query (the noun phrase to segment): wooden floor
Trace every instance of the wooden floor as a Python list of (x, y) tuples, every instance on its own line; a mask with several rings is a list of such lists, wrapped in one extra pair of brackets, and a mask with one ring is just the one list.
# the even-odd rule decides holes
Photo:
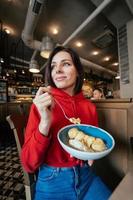
[(0, 144), (0, 200), (25, 200), (25, 192), (23, 182), (23, 176), (20, 163), (19, 160), (17, 150), (15, 143), (16, 142), (10, 142), (12, 143), (4, 144), (5, 145)]

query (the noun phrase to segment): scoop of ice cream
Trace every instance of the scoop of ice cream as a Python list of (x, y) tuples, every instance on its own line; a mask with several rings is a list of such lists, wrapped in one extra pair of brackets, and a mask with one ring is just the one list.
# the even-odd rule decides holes
[(91, 146), (94, 151), (102, 151), (106, 149), (107, 148), (103, 140), (99, 138), (96, 138), (94, 142), (93, 142)]
[(71, 128), (70, 130), (69, 128), (68, 135), (70, 139), (71, 139), (75, 138), (78, 133), (78, 129), (76, 128)]

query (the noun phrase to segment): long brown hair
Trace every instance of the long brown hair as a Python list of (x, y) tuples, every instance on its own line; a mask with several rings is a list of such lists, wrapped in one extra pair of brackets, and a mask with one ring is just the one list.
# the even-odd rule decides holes
[(83, 83), (83, 79), (84, 75), (83, 66), (81, 64), (80, 59), (78, 55), (73, 49), (61, 46), (59, 46), (55, 48), (50, 55), (49, 60), (48, 58), (47, 65), (45, 71), (45, 79), (48, 85), (49, 85), (56, 88), (56, 86), (53, 81), (51, 74), (52, 69), (51, 67), (51, 63), (53, 58), (58, 52), (63, 51), (64, 51), (70, 54), (71, 57), (74, 65), (76, 69), (78, 74), (75, 88), (74, 89), (75, 94), (79, 93), (81, 91)]

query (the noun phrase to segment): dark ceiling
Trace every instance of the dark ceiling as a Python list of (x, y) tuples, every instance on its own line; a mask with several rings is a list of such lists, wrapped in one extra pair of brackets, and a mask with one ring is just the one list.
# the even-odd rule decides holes
[[(130, 20), (133, 16), (131, 10), (128, 5), (126, 0), (112, 0), (103, 10), (102, 12), (95, 17), (81, 31), (66, 45), (73, 48), (79, 53), (80, 57), (90, 61), (114, 72), (118, 71), (119, 66), (114, 66), (113, 63), (118, 62), (117, 32), (117, 29)], [(70, 0), (72, 1), (64, 0), (45, 0), (44, 7), (40, 16), (37, 24), (34, 28), (33, 36), (35, 40), (41, 41), (43, 36), (48, 35), (52, 38), (55, 44), (63, 44), (66, 40), (86, 19), (103, 1), (99, 0)], [(0, 0), (0, 12), (1, 28), (0, 51), (0, 57), (4, 57), (6, 63), (2, 64), (4, 69), (5, 68), (11, 69), (13, 65), (24, 66), (28, 69), (28, 63), (30, 60), (34, 50), (26, 47), (21, 39), (21, 34), (23, 30), (26, 18), (27, 11), (29, 6), (29, 0)], [(57, 27), (59, 32), (58, 34), (54, 35), (51, 31), (53, 27)], [(39, 56), (38, 60), (41, 66), (47, 61)], [(11, 56), (22, 59), (20, 63), (11, 59)], [(5, 28), (9, 28), (11, 31), (10, 35), (8, 35), (4, 32)], [(82, 47), (78, 47), (74, 44), (78, 41), (83, 43)], [(99, 54), (95, 56), (91, 53), (96, 50), (99, 51)], [(110, 57), (110, 61), (104, 61), (104, 57), (108, 56)]]

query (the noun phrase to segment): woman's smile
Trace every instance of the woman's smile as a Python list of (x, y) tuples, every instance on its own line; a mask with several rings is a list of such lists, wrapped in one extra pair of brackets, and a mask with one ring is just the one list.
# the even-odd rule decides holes
[(58, 76), (60, 77), (56, 77), (55, 80), (58, 81), (63, 81), (67, 79), (67, 77), (65, 76)]

